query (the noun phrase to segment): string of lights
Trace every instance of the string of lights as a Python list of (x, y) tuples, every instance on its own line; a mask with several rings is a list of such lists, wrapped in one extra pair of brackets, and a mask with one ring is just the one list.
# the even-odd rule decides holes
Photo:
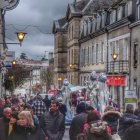
[(42, 26), (32, 25), (26, 25), (12, 24), (6, 24), (5, 27), (6, 25), (6, 29), (10, 27), (12, 27), (14, 30), (19, 31), (26, 31), (30, 29), (31, 28), (35, 28), (36, 29), (43, 34), (52, 34), (51, 31), (44, 32), (44, 29), (43, 30), (43, 32), (41, 28), (43, 27), (44, 28), (46, 28), (46, 26)]

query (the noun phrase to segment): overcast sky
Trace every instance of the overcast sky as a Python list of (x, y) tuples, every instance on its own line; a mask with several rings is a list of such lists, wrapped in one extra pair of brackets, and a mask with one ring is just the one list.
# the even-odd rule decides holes
[[(22, 31), (27, 32), (27, 35), (26, 35), (21, 47), (17, 45), (10, 45), (8, 46), (9, 50), (15, 51), (16, 53), (16, 57), (18, 57), (19, 56), (21, 52), (23, 52), (27, 54), (28, 58), (33, 58), (38, 59), (44, 56), (46, 50), (47, 51), (53, 51), (54, 45), (54, 37), (52, 34), (48, 34), (48, 33), (52, 33), (52, 29), (53, 21), (54, 20), (61, 18), (65, 16), (68, 3), (72, 3), (74, 1), (72, 0), (20, 0), (19, 4), (18, 5), (15, 9), (8, 11), (7, 10), (5, 15), (6, 29), (6, 34), (7, 42), (17, 42), (17, 39), (15, 34), (14, 33), (18, 31)], [(33, 26), (37, 26), (38, 27), (33, 27)]]

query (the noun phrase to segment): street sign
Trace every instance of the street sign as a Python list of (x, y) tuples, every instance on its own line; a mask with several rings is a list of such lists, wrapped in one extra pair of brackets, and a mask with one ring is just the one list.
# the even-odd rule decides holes
[(124, 97), (125, 104), (125, 108), (127, 104), (132, 104), (134, 107), (135, 109), (137, 104), (137, 100), (136, 91), (134, 90), (126, 90), (125, 93), (125, 99)]

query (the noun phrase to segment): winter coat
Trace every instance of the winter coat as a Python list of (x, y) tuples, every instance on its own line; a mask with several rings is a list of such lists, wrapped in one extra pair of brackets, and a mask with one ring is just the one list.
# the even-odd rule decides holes
[(124, 113), (122, 117), (121, 116), (119, 123), (120, 121), (119, 134), (121, 137), (122, 137), (127, 128), (128, 128), (133, 125), (139, 122), (140, 122), (139, 118), (135, 115), (134, 116), (133, 112), (128, 112)]
[(7, 140), (41, 140), (38, 133), (37, 134), (37, 130), (35, 128), (23, 127), (18, 125), (14, 125), (13, 128), (13, 130), (11, 134), (9, 135)]
[(106, 121), (111, 128), (112, 134), (115, 134), (117, 131), (118, 119), (120, 119), (121, 115), (121, 113), (117, 111), (109, 111), (105, 112), (102, 118), (103, 121)]
[(4, 118), (0, 118), (0, 140), (7, 140), (8, 132), (8, 126), (9, 120), (8, 120), (3, 117)]
[(140, 138), (140, 123), (139, 123), (137, 124), (136, 124), (130, 127), (126, 130), (122, 139), (123, 140), (139, 140)]
[(90, 122), (89, 125), (90, 127), (85, 129), (84, 136), (84, 140), (112, 140), (111, 136), (108, 134), (107, 129), (107, 123), (105, 122), (100, 121), (96, 121), (94, 122)]
[(134, 114), (140, 118), (140, 108), (137, 108), (134, 113)]
[(46, 137), (47, 135), (49, 139), (47, 140), (62, 140), (63, 136), (64, 136), (65, 128), (65, 119), (63, 114), (59, 112), (58, 111), (56, 115), (54, 115), (50, 112), (46, 112), (46, 113), (43, 117), (40, 124), (41, 126), (41, 127), (46, 135)]
[(83, 112), (84, 113), (81, 113), (75, 116), (72, 121), (70, 127), (69, 132), (70, 140), (76, 140), (76, 136), (81, 133), (83, 125), (85, 122), (87, 118), (87, 113)]

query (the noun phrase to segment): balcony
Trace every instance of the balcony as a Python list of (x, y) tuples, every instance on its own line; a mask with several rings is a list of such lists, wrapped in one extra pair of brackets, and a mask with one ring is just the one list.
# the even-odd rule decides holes
[(117, 60), (119, 61), (115, 60), (117, 61), (112, 61), (108, 62), (108, 63), (106, 67), (108, 75), (109, 74), (128, 74), (129, 72), (129, 64), (128, 60)]

